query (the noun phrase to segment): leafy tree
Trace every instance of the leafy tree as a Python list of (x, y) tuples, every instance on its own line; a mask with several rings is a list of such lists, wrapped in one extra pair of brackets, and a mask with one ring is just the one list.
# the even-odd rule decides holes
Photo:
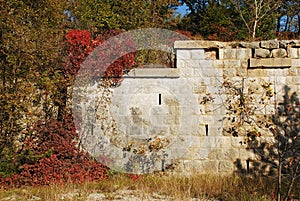
[[(280, 1), (270, 0), (266, 1), (262, 0), (227, 0), (223, 1), (209, 0), (181, 0), (180, 2), (186, 4), (189, 9), (189, 13), (185, 16), (182, 19), (178, 26), (182, 29), (190, 31), (195, 35), (202, 35), (204, 38), (209, 39), (226, 41), (239, 40), (246, 40), (269, 39), (275, 37), (275, 31), (279, 32), (288, 31), (293, 27), (293, 31), (297, 32), (297, 28), (299, 23), (298, 17), (299, 13), (299, 1)], [(284, 19), (287, 19), (284, 30)]]
[[(39, 96), (42, 92), (37, 92), (37, 88), (43, 89), (50, 84), (46, 82), (48, 76), (48, 72), (51, 72), (61, 59), (59, 54), (62, 47), (60, 44), (63, 35), (62, 30), (64, 16), (56, 13), (63, 10), (61, 3), (51, 1), (47, 2), (37, 2), (33, 3), (26, 1), (6, 1), (1, 3), (1, 50), (1, 116), (0, 120), (1, 128), (1, 137), (12, 137), (18, 133), (24, 128), (21, 124), (26, 124), (26, 120), (23, 119), (24, 115), (30, 117), (33, 113), (39, 118), (42, 116), (35, 112), (33, 103), (39, 104), (41, 100)], [(6, 139), (6, 144), (13, 141)]]
[(297, 34), (299, 37), (300, 31), (300, 11), (299, 7), (300, 5), (300, 1), (296, 0), (293, 0), (289, 1), (283, 1), (282, 5), (278, 8), (278, 16), (276, 24), (277, 26), (277, 30), (276, 30), (278, 35), (286, 35), (292, 33), (294, 33), (294, 38)]
[(245, 37), (243, 33), (243, 27), (242, 27), (238, 17), (238, 13), (233, 9), (229, 1), (202, 0), (182, 0), (181, 3), (185, 3), (189, 9), (190, 12), (185, 16), (183, 18), (181, 23), (179, 23), (179, 29), (188, 30), (194, 35), (198, 34), (203, 36), (204, 38), (209, 39), (217, 40), (228, 41), (239, 39)]
[(116, 29), (127, 30), (142, 28), (151, 28), (155, 27), (170, 28), (174, 12), (174, 9), (178, 3), (174, 0), (139, 1), (140, 0), (125, 1), (117, 0), (113, 1), (105, 0), (104, 1), (94, 0), (90, 1), (86, 0), (75, 0), (72, 4), (71, 14), (74, 16), (75, 26), (77, 28), (89, 30), (94, 33), (99, 33), (105, 30), (112, 30)]
[[(75, 29), (82, 29), (89, 30), (94, 38), (101, 34), (102, 36), (103, 31), (114, 30), (124, 30), (122, 31), (144, 28), (162, 28), (175, 29), (177, 21), (174, 15), (177, 4), (179, 3), (175, 0), (138, 1), (140, 0), (126, 1), (117, 0), (115, 1), (103, 1), (95, 0), (91, 1), (83, 0), (73, 1), (70, 11), (71, 15), (74, 16), (74, 25)], [(143, 64), (154, 63), (165, 64), (167, 61), (170, 67), (169, 56), (163, 52), (148, 50), (142, 50), (137, 53), (136, 60), (137, 66), (142, 66)]]
[[(249, 36), (249, 38), (253, 40), (257, 37), (258, 31), (264, 29), (263, 25), (267, 25), (270, 21), (268, 19), (271, 17), (272, 21), (271, 21), (271, 25), (275, 25), (275, 17), (271, 16), (273, 12), (274, 13), (280, 5), (281, 1), (267, 0), (269, 1), (259, 0), (234, 0), (232, 2), (235, 8), (238, 12), (244, 24), (247, 28)], [(270, 27), (272, 28), (268, 30), (274, 30), (274, 28)]]
[[(55, 85), (59, 85), (63, 78), (60, 70), (63, 65), (64, 47), (63, 37), (68, 22), (64, 13), (67, 5), (65, 1), (59, 1), (51, 0), (34, 2), (26, 1), (2, 1), (0, 8), (1, 27), (0, 36), (0, 51), (1, 63), (0, 69), (1, 73), (0, 82), (1, 91), (0, 100), (0, 156), (10, 156), (21, 149), (21, 143), (29, 136), (29, 131), (37, 120), (45, 120), (53, 117), (57, 117), (57, 105), (54, 104), (60, 100), (59, 91)], [(2, 157), (1, 163), (5, 164), (5, 157)], [(0, 170), (5, 174), (6, 168)], [(12, 164), (7, 166), (14, 166)]]

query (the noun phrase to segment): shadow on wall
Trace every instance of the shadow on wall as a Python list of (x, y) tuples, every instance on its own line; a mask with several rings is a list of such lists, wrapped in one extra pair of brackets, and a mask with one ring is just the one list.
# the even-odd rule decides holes
[(243, 165), (241, 159), (235, 160), (236, 172), (240, 174), (262, 175), (275, 178), (277, 182), (281, 184), (282, 181), (287, 182), (288, 189), (294, 185), (300, 182), (300, 103), (296, 93), (291, 92), (291, 88), (285, 85), (284, 90), (283, 101), (276, 104), (275, 114), (271, 115), (270, 116), (271, 127), (267, 128), (271, 133), (271, 137), (261, 138), (256, 138), (255, 140), (248, 144), (248, 150), (254, 153), (257, 160), (249, 159), (247, 160), (246, 165)]

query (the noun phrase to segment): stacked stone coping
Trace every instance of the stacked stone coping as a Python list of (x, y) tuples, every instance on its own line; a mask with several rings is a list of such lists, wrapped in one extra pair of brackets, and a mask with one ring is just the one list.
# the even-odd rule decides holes
[[(271, 71), (270, 69), (280, 68), (278, 69), (286, 68), (290, 69), (288, 74), (295, 75), (296, 68), (300, 67), (300, 40), (267, 40), (269, 41), (251, 42), (230, 42), (208, 41), (176, 41), (174, 45), (177, 58), (176, 67), (179, 68), (187, 74), (188, 72), (188, 68), (199, 68), (199, 66), (206, 66), (207, 70), (203, 76), (207, 77), (226, 76), (228, 73), (230, 77), (236, 76), (239, 77), (249, 77), (258, 75), (261, 77), (276, 73)], [(215, 67), (214, 71), (219, 71), (216, 69), (223, 69), (222, 72), (217, 75), (209, 70), (211, 66)], [(253, 68), (257, 70), (253, 71), (248, 70)], [(192, 76), (192, 72), (188, 74)], [(285, 75), (285, 73), (279, 75)]]
[(246, 55), (239, 54), (235, 54), (242, 49), (251, 50), (251, 54), (246, 54), (247, 58), (299, 58), (299, 54), (300, 40), (267, 40), (269, 41), (251, 42), (230, 42), (208, 41), (176, 41), (174, 45), (174, 49), (209, 49), (216, 48), (220, 50), (219, 59), (244, 59)]

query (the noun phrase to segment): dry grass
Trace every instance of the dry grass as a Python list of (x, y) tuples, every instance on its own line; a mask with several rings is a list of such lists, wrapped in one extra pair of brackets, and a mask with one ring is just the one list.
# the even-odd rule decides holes
[(224, 176), (196, 174), (188, 177), (187, 176), (173, 175), (168, 176), (160, 175), (151, 175), (143, 176), (136, 180), (133, 180), (122, 174), (114, 174), (106, 180), (99, 183), (86, 183), (81, 185), (69, 184), (61, 186), (57, 185), (54, 185), (46, 187), (26, 187), (19, 189), (0, 190), (0, 200), (36, 200), (40, 197), (40, 200), (50, 200), (54, 201), (59, 200), (87, 200), (88, 195), (92, 193), (102, 193), (107, 200), (113, 200), (117, 196), (115, 192), (122, 190), (129, 190), (133, 192), (138, 191), (141, 197), (146, 197), (151, 194), (162, 195), (171, 197), (175, 200), (189, 200), (192, 198), (211, 198), (217, 200), (247, 200), (256, 201), (271, 200), (272, 193), (275, 188), (275, 184), (276, 183), (264, 178), (257, 178), (234, 176)]

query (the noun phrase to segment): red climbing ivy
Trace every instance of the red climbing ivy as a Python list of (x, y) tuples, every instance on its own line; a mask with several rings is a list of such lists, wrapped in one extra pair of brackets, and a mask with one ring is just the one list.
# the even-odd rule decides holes
[[(78, 71), (81, 67), (86, 72), (88, 72), (90, 76), (110, 78), (113, 82), (113, 83), (118, 84), (122, 79), (123, 74), (130, 71), (135, 65), (135, 53), (131, 50), (135, 50), (133, 41), (126, 34), (121, 34), (123, 31), (117, 30), (105, 31), (101, 34), (92, 39), (91, 33), (85, 30), (70, 30), (66, 35), (66, 39), (69, 47), (68, 52), (69, 52), (67, 62), (68, 60), (65, 70), (68, 75), (74, 76)], [(87, 57), (87, 56), (93, 51), (93, 57)], [(124, 55), (120, 57), (116, 57), (119, 55)], [(131, 53), (124, 54), (129, 51)], [(94, 49), (98, 47), (98, 49)], [(111, 59), (115, 57), (115, 59)]]

